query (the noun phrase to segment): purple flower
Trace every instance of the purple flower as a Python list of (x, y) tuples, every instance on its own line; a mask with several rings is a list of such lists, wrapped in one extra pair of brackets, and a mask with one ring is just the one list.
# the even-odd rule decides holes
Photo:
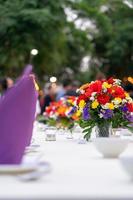
[(100, 113), (103, 117), (105, 119), (107, 119), (112, 118), (113, 114), (113, 111), (109, 109), (105, 109), (107, 110), (101, 110)]
[(77, 108), (75, 105), (73, 108), (72, 106), (72, 108), (68, 114), (68, 115), (72, 115), (76, 112)]
[(83, 115), (82, 116), (84, 120), (89, 120), (90, 119), (89, 108), (89, 104), (85, 104), (87, 105), (83, 108)]
[(123, 112), (127, 112), (128, 110), (127, 105), (122, 105), (124, 106), (120, 107), (121, 111)]
[(124, 115), (125, 119), (127, 119), (129, 122), (133, 122), (133, 115), (131, 113), (127, 113)]

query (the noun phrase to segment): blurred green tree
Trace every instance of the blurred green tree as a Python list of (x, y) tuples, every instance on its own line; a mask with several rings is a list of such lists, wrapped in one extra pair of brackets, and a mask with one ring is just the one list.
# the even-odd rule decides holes
[(121, 78), (124, 76), (133, 75), (133, 25), (132, 21), (133, 17), (133, 1), (117, 0), (111, 0), (107, 1), (103, 0), (100, 1), (96, 0), (85, 0), (79, 2), (79, 6), (78, 9), (82, 11), (80, 16), (85, 19), (87, 18), (91, 20), (96, 26), (96, 30), (92, 34), (92, 39), (93, 51), (89, 54), (91, 54), (93, 58), (97, 59), (99, 62), (99, 69), (105, 72), (108, 76), (113, 75), (117, 76)]
[(89, 43), (84, 32), (80, 30), (76, 30), (73, 24), (68, 22), (64, 11), (65, 6), (69, 5), (69, 1), (61, 0), (52, 1), (50, 0), (9, 0), (0, 0), (0, 63), (1, 71), (10, 74), (14, 73), (17, 75), (21, 71), (25, 64), (29, 62), (30, 58), (30, 53), (31, 49), (35, 48), (39, 50), (39, 54), (34, 58), (35, 70), (40, 78), (45, 74), (53, 73), (57, 73), (61, 70), (59, 69), (64, 67), (69, 66), (76, 69), (80, 62), (81, 58), (85, 53), (88, 49)]
[[(61, 71), (67, 67), (69, 67), (77, 74), (80, 80), (81, 62), (84, 56), (89, 55), (91, 56), (91, 71), (94, 67), (94, 73), (88, 73), (88, 76), (94, 74), (94, 76), (97, 68), (108, 75), (115, 75), (119, 77), (126, 75), (132, 74), (133, 70), (132, 66), (133, 56), (133, 25), (132, 21), (133, 13), (133, 6), (132, 1), (128, 0), (81, 0), (58, 0), (54, 1), (50, 0), (0, 0), (0, 68), (1, 74), (18, 75), (23, 68), (30, 60), (30, 53), (31, 49), (35, 48), (39, 50), (39, 54), (34, 58), (33, 62), (35, 66), (35, 71), (42, 80), (43, 76), (52, 74), (59, 75)], [(68, 20), (68, 15), (70, 16), (74, 19)], [(70, 11), (66, 13), (66, 8)]]

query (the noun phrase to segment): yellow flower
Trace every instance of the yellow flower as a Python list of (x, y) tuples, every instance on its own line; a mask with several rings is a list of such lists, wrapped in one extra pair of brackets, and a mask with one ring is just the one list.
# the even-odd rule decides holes
[(114, 109), (114, 104), (112, 103), (108, 103), (108, 108), (112, 110)]
[(99, 104), (97, 100), (95, 100), (91, 105), (92, 109), (93, 109), (97, 108)]
[(130, 97), (128, 93), (126, 92), (125, 91), (125, 95), (127, 98)]
[(73, 104), (73, 101), (70, 99), (69, 98), (68, 103)]
[(115, 98), (113, 102), (116, 104), (120, 104), (122, 101), (122, 99), (118, 97), (116, 98)]
[(104, 87), (102, 88), (111, 88), (112, 85), (107, 83), (108, 82), (104, 82), (102, 86)]
[(82, 99), (79, 103), (79, 108), (82, 109), (83, 109), (86, 104), (87, 103), (83, 100)]
[(82, 116), (81, 115), (81, 111), (80, 110), (76, 110), (78, 111), (74, 114), (78, 117)]

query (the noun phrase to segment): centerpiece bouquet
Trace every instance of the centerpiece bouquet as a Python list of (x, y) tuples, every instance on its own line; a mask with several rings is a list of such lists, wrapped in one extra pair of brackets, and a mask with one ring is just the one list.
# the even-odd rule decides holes
[(84, 130), (83, 131), (85, 135), (84, 137), (88, 140), (90, 137), (93, 127), (97, 126), (96, 127), (96, 130), (98, 135), (104, 137), (108, 137), (112, 132), (112, 127), (114, 128), (125, 127), (131, 130), (132, 132), (133, 128), (133, 101), (132, 99), (127, 92), (123, 89), (121, 85), (121, 81), (118, 79), (110, 78), (106, 80), (99, 80), (93, 81), (90, 83), (85, 84), (78, 89), (79, 95), (79, 96), (76, 102), (76, 106), (74, 108), (78, 113), (80, 117), (79, 124)]
[(46, 108), (44, 115), (47, 120), (47, 123), (52, 126), (56, 126), (57, 128), (61, 128), (65, 129), (66, 128), (70, 130), (72, 130), (73, 127), (76, 120), (78, 120), (78, 113), (74, 110), (73, 112), (74, 105), (76, 102), (76, 97), (72, 96), (67, 96), (69, 97), (65, 97), (61, 98), (58, 102), (53, 102), (47, 107)]

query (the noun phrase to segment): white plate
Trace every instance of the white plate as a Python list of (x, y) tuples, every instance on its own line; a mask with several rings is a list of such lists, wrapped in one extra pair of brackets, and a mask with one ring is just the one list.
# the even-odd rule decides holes
[(0, 165), (0, 174), (18, 174), (30, 172), (34, 171), (38, 168), (37, 167), (36, 165), (31, 166), (33, 165), (27, 165), (22, 164), (18, 165)]
[(50, 171), (51, 173), (51, 167), (49, 163), (45, 162), (40, 162), (38, 165), (38, 166), (37, 170), (30, 172), (22, 174), (21, 173), (18, 177), (17, 175), (17, 178), (22, 181), (27, 181), (25, 182), (30, 181), (35, 181), (41, 178), (45, 175), (49, 173)]
[(22, 174), (32, 172), (39, 170), (41, 170), (46, 173), (49, 172), (51, 168), (49, 163), (45, 162), (39, 162), (35, 164), (28, 164), (12, 165), (0, 165), (0, 175), (10, 174), (11, 175)]
[(27, 154), (27, 153), (38, 152), (38, 147), (39, 149), (40, 145), (30, 145), (32, 146), (27, 146), (24, 153)]

